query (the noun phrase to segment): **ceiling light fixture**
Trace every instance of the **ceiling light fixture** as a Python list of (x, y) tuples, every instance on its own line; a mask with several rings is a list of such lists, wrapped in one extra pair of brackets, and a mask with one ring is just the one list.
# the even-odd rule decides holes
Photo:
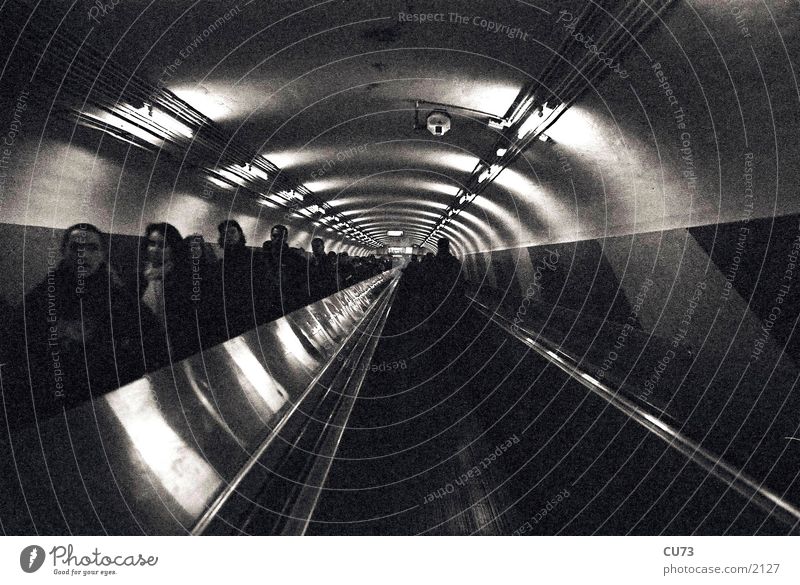
[(192, 138), (195, 134), (190, 127), (176, 119), (172, 116), (158, 109), (153, 108), (152, 105), (146, 104), (140, 108), (135, 108), (136, 112), (146, 119), (150, 119), (156, 125), (172, 133), (179, 134), (187, 138)]
[(208, 176), (207, 180), (218, 187), (226, 189), (230, 189), (235, 188), (231, 184), (227, 183), (227, 182), (212, 176)]

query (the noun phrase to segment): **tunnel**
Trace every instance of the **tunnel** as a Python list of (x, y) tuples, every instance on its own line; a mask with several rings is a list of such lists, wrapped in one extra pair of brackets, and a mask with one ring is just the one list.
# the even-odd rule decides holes
[(729, 0), (454, 0), (408, 1), (7, 0), (0, 4), (0, 274), (0, 531), (6, 535), (536, 535), (797, 535), (800, 531), (800, 121), (800, 13), (796, 2)]

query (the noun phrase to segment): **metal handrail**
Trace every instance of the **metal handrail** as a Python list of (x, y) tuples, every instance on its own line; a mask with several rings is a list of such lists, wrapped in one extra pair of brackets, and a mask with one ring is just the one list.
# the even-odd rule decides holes
[(518, 326), (513, 326), (509, 320), (491, 309), (474, 297), (467, 295), (479, 311), (508, 333), (622, 413), (664, 441), (671, 447), (765, 511), (789, 525), (793, 532), (800, 523), (800, 509), (790, 503), (720, 457), (716, 456), (675, 428), (581, 370), (576, 361), (565, 353), (542, 342), (541, 337)]
[[(361, 318), (328, 361), (327, 365), (320, 371), (308, 385), (300, 397), (253, 453), (243, 467), (238, 471), (236, 475), (214, 499), (192, 529), (191, 535), (200, 535), (205, 533), (224, 508), (230, 499), (237, 491), (244, 480), (262, 460), (283, 429), (307, 401), (320, 382), (335, 364), (344, 364), (341, 359), (341, 354), (359, 334), (363, 334), (362, 327), (367, 323), (374, 320), (375, 307), (383, 307), (386, 301), (387, 293), (392, 290), (391, 285), (394, 280), (389, 281), (389, 287), (373, 302), (373, 310), (368, 310)], [(301, 534), (307, 524), (307, 519), (301, 529)], [(296, 431), (298, 435), (306, 425)], [(290, 517), (289, 520), (297, 520)]]
[[(367, 369), (356, 365), (346, 381), (342, 394), (342, 401), (337, 407), (337, 411), (330, 426), (333, 430), (331, 435), (323, 440), (332, 447), (330, 454), (317, 457), (299, 494), (297, 494), (290, 518), (281, 531), (281, 535), (304, 535), (307, 531), (325, 485), (356, 401), (367, 374)], [(396, 279), (389, 287), (383, 300), (378, 298), (375, 322), (371, 330), (367, 335), (368, 339), (357, 360), (358, 364), (365, 360), (371, 360), (387, 318), (396, 289)]]

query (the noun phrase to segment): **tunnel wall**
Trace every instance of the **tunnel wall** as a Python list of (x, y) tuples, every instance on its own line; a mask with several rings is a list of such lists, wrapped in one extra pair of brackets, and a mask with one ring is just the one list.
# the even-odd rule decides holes
[(756, 477), (785, 473), (762, 458), (748, 456), (765, 441), (788, 453), (795, 452), (797, 399), (795, 388), (800, 372), (796, 329), (800, 315), (800, 214), (788, 216), (606, 238), (567, 245), (549, 245), (466, 256), (464, 263), (475, 299), (552, 350), (569, 356), (587, 375), (673, 421), (712, 451), (730, 457), (743, 453), (736, 463)]
[(63, 229), (78, 222), (93, 223), (105, 232), (114, 234), (111, 245), (122, 270), (132, 266), (139, 235), (148, 223), (166, 221), (174, 224), (184, 236), (199, 234), (216, 248), (218, 222), (230, 218), (240, 222), (250, 246), (258, 247), (268, 238), (271, 226), (279, 222), (290, 227), (290, 245), (310, 250), (311, 237), (323, 237), (329, 250), (360, 254), (363, 249), (341, 240), (335, 232), (321, 230), (282, 209), (266, 207), (257, 203), (245, 192), (210, 187), (193, 168), (183, 167), (179, 161), (162, 152), (149, 152), (98, 132), (75, 126), (60, 117), (47, 101), (51, 97), (49, 88), (27, 86), (16, 95), (7, 95), (0, 99), (0, 123), (3, 129), (0, 147), (0, 245), (6, 252), (0, 259), (0, 270), (5, 276), (0, 282), (0, 298), (13, 305), (19, 304), (24, 294), (45, 277), (48, 259), (48, 249), (59, 244)]
[(800, 25), (796, 3), (735, 3), (710, 0), (690, 3), (676, 2), (622, 62), (628, 78), (609, 73), (586, 91), (547, 131), (548, 142), (535, 141), (515, 163), (499, 174), (492, 184), (445, 230), (462, 254), (568, 241), (583, 240), (800, 213), (796, 187), (800, 180), (800, 143), (795, 122), (800, 114), (800, 94), (794, 61), (800, 52)]
[(777, 362), (785, 345), (783, 364), (793, 366), (800, 358), (797, 341), (792, 337), (800, 312), (800, 271), (797, 262), (800, 250), (800, 214), (788, 216), (631, 235), (474, 254), (464, 257), (465, 272), (473, 290), (488, 290), (501, 302), (502, 310), (511, 316), (518, 315), (523, 300), (555, 309), (559, 319), (572, 318), (576, 324), (611, 322), (630, 325), (667, 342), (673, 342), (719, 367), (717, 375), (734, 384), (742, 363), (757, 368)]

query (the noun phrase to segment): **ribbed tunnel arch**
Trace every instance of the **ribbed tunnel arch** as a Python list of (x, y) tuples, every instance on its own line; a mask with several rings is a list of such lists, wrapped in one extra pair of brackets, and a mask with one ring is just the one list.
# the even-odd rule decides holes
[[(612, 30), (626, 18), (613, 19), (615, 3), (587, 7), (581, 3), (470, 5), (476, 16), (464, 25), (446, 2), (429, 7), (447, 15), (446, 23), (403, 22), (396, 13), (362, 2), (243, 8), (232, 3), (201, 13), (202, 3), (178, 2), (156, 7), (129, 1), (102, 19), (102, 29), (78, 10), (62, 10), (62, 29), (105, 52), (124, 70), (171, 93), (226, 134), (221, 161), (234, 146), (250, 148), (316, 196), (352, 218), (403, 199), (402, 213), (374, 226), (373, 237), (400, 224), (423, 233), (429, 226), (414, 217), (429, 201), (453, 206), (450, 198), (485, 188), (483, 213), (499, 218), (474, 244), (479, 252), (541, 243), (691, 226), (741, 219), (742, 209), (728, 205), (724, 185), (741, 165), (741, 145), (770, 151), (770, 134), (786, 133), (780, 124), (771, 125), (797, 98), (791, 84), (775, 83), (783, 74), (762, 64), (786, 62), (794, 35), (782, 33), (783, 42), (764, 46), (765, 55), (732, 51), (732, 39), (744, 38), (739, 21), (716, 3), (674, 4), (642, 10), (628, 40), (615, 57), (621, 66), (583, 70), (588, 56), (573, 45), (579, 30), (569, 25), (583, 11)], [(507, 125), (536, 86), (559, 109), (555, 121), (538, 130), (550, 139), (527, 141), (522, 152), (514, 152), (521, 142)], [(753, 216), (796, 212), (793, 202), (779, 193), (792, 181), (778, 180), (774, 205), (759, 200)], [(749, 16), (750, 26), (767, 34), (776, 22), (791, 23), (778, 8)], [(432, 136), (424, 127), (426, 116), (437, 109), (448, 113), (453, 127), (442, 137)], [(486, 28), (506, 20), (524, 31), (523, 39)], [(494, 164), (488, 188), (474, 178)], [(6, 66), (7, 75), (22, 68), (18, 53)], [(753, 104), (765, 104), (763, 122), (753, 119)], [(688, 167), (680, 151), (699, 153)], [(125, 115), (119, 110), (112, 117), (122, 128)], [(787, 99), (764, 95), (765, 90), (780, 91)], [(257, 194), (259, 186), (232, 179)], [(511, 151), (515, 159), (497, 155), (498, 148)], [(151, 31), (147, 28), (156, 20), (167, 25)], [(197, 171), (186, 169), (187, 180), (196, 180)], [(223, 193), (213, 207), (225, 208)], [(253, 197), (247, 193), (229, 195), (235, 199)], [(111, 74), (101, 69), (97, 81)], [(270, 204), (259, 215), (271, 215)]]
[[(53, 406), (41, 426), (63, 440), (61, 423), (97, 415), (105, 434), (81, 441), (110, 440), (126, 460), (86, 486), (116, 502), (102, 522), (127, 533), (207, 533), (252, 526), (262, 533), (643, 533), (652, 534), (797, 533), (800, 520), (800, 400), (795, 384), (800, 374), (800, 196), (800, 21), (796, 2), (743, 0), (386, 0), (303, 0), (256, 2), (229, 0), (7, 0), (0, 5), (0, 319), (0, 366), (22, 398)], [(37, 469), (26, 480), (40, 512), (59, 530), (67, 516), (88, 532), (99, 530), (80, 499), (62, 511), (60, 485), (79, 485), (63, 453), (38, 453), (30, 425), (21, 431), (35, 456), (62, 462), (69, 481), (46, 483)], [(83, 400), (64, 406), (61, 387), (41, 398), (36, 388), (62, 384), (60, 362), (44, 352), (55, 339), (74, 354)], [(87, 350), (82, 311), (93, 304), (112, 333)], [(106, 277), (88, 297), (82, 283), (85, 236)], [(45, 533), (0, 497), (0, 531), (8, 520), (24, 533)], [(568, 484), (575, 496), (540, 524), (529, 521)], [(473, 484), (462, 475), (499, 448), (498, 464)], [(246, 474), (273, 466), (300, 472), (244, 482)], [(95, 387), (90, 357), (102, 356), (103, 383)], [(187, 292), (171, 315), (166, 288)], [(181, 347), (168, 332), (194, 327)], [(108, 493), (119, 472), (123, 502)], [(256, 512), (245, 503), (263, 496), (269, 500)], [(236, 508), (228, 528), (218, 512)], [(457, 498), (445, 490), (462, 478)], [(230, 496), (259, 484), (239, 500)]]

